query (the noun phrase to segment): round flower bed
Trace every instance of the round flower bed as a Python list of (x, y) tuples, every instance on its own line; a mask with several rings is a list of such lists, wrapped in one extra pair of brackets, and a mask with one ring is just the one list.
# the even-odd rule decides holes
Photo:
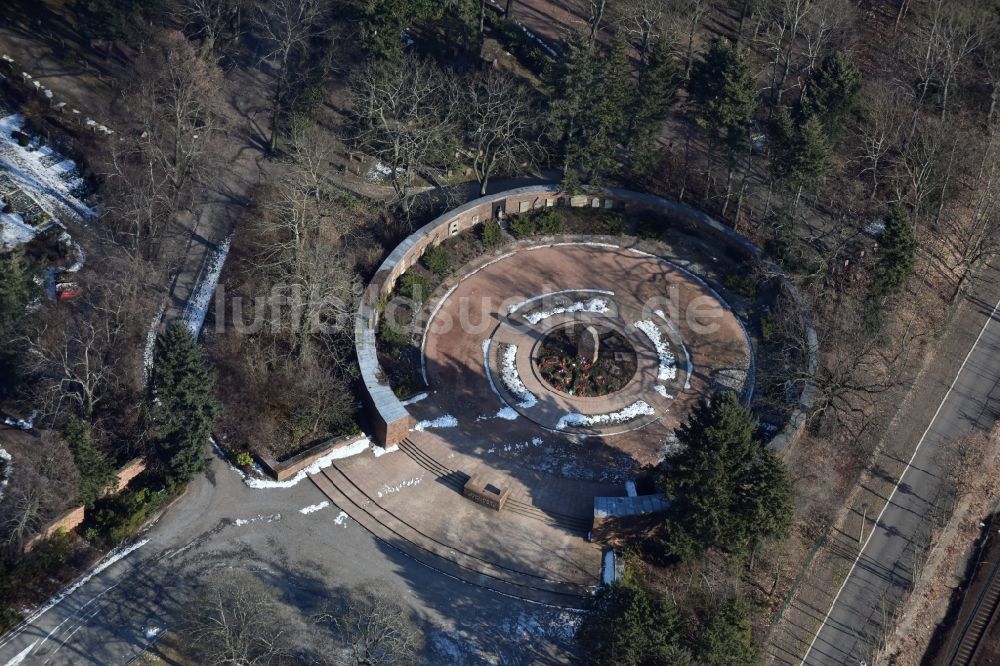
[(586, 326), (582, 324), (574, 324), (553, 330), (546, 336), (537, 350), (534, 361), (540, 377), (554, 390), (573, 396), (596, 397), (606, 395), (620, 390), (634, 377), (637, 367), (636, 353), (630, 344), (618, 331), (597, 327), (600, 340), (598, 358), (594, 362), (578, 356), (578, 340)]

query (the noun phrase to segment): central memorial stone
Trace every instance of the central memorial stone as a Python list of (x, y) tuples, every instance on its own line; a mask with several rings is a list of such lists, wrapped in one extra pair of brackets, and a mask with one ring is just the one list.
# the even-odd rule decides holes
[(577, 356), (592, 363), (596, 362), (599, 354), (600, 338), (599, 333), (595, 327), (588, 325), (583, 328), (578, 337), (577, 342)]

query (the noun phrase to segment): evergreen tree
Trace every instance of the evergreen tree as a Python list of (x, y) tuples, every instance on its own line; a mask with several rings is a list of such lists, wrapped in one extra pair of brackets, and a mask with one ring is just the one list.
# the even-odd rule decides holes
[(649, 173), (655, 168), (657, 155), (655, 143), (670, 109), (676, 101), (679, 82), (679, 71), (668, 39), (662, 38), (654, 43), (647, 61), (640, 72), (634, 103), (629, 113), (629, 121), (627, 133), (627, 148), (632, 171), (639, 173)]
[(549, 83), (553, 93), (549, 109), (548, 119), (552, 134), (561, 148), (563, 160), (563, 184), (570, 192), (578, 189), (581, 183), (576, 164), (586, 151), (588, 125), (593, 93), (600, 79), (600, 64), (593, 45), (580, 34), (576, 32), (569, 41), (565, 58), (552, 70), (553, 74)]
[(207, 363), (200, 346), (183, 326), (175, 323), (158, 339), (151, 384), (153, 399), (152, 413), (157, 429), (157, 438), (160, 456), (167, 480), (184, 483), (207, 467), (205, 448), (210, 436), (217, 407), (214, 396), (215, 378)]
[(35, 281), (36, 273), (19, 249), (6, 254), (0, 254), (0, 339), (3, 343), (0, 347), (0, 395), (13, 391), (20, 370), (18, 360), (22, 350), (17, 338), (23, 333), (22, 329), (27, 307), (39, 294), (40, 289)]
[(885, 221), (885, 227), (879, 241), (878, 265), (872, 294), (879, 299), (897, 295), (901, 292), (914, 266), (917, 247), (917, 241), (913, 232), (913, 227), (908, 215), (900, 204), (896, 203), (891, 206)]
[(796, 192), (793, 208), (793, 216), (798, 207), (803, 189), (808, 186), (812, 187), (829, 172), (831, 165), (830, 156), (831, 152), (822, 123), (817, 116), (809, 116), (797, 127), (788, 111), (784, 108), (775, 113), (774, 126), (774, 141), (776, 148), (772, 165), (775, 175)]
[(744, 597), (734, 597), (725, 601), (711, 611), (703, 628), (699, 633), (697, 641), (698, 663), (703, 666), (752, 666), (758, 663), (759, 651), (752, 639), (753, 610), (749, 601)]
[(111, 488), (116, 480), (116, 470), (107, 456), (93, 444), (90, 425), (82, 420), (74, 418), (69, 422), (64, 430), (64, 437), (72, 452), (79, 475), (77, 502), (89, 508)]
[(843, 52), (837, 51), (824, 59), (820, 66), (813, 71), (803, 90), (800, 102), (800, 114), (805, 117), (815, 116), (820, 119), (826, 128), (833, 133), (838, 132), (845, 118), (855, 107), (862, 84), (861, 73)]
[(677, 432), (682, 449), (664, 461), (659, 485), (670, 503), (666, 524), (666, 544), (669, 551), (682, 558), (694, 557), (713, 547), (737, 556), (746, 556), (761, 540), (781, 537), (787, 533), (792, 511), (791, 489), (784, 466), (755, 436), (757, 422), (749, 409), (742, 406), (734, 392), (723, 392), (700, 402), (684, 425)]
[(627, 45), (623, 39), (614, 39), (607, 54), (600, 54), (597, 46), (580, 34), (575, 34), (569, 42), (566, 57), (553, 68), (549, 83), (554, 92), (549, 109), (549, 126), (554, 139), (560, 144), (563, 155), (563, 186), (570, 191), (578, 190), (584, 178), (595, 185), (616, 168), (619, 147), (627, 142), (628, 115), (636, 96), (635, 83), (630, 75)]
[(741, 149), (749, 142), (750, 125), (756, 106), (756, 88), (747, 55), (726, 38), (719, 38), (714, 41), (705, 56), (694, 65), (689, 86), (693, 98), (702, 111), (706, 123), (714, 138), (723, 139), (732, 150)]
[(670, 664), (674, 666), (686, 666), (695, 664), (691, 654), (684, 644), (684, 621), (676, 606), (667, 599), (659, 598), (633, 582), (624, 581), (606, 588), (597, 596), (577, 635), (588, 656), (588, 661), (593, 664), (613, 666), (630, 666), (644, 664)]

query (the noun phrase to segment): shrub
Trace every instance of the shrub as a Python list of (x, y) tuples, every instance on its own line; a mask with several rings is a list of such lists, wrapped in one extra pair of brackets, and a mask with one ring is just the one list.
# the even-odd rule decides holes
[(511, 232), (516, 238), (521, 239), (534, 235), (536, 230), (535, 220), (531, 217), (527, 215), (519, 215), (511, 218), (510, 227)]
[(236, 462), (239, 466), (246, 467), (250, 467), (253, 463), (253, 459), (250, 453), (246, 451), (243, 451), (238, 454), (236, 458)]
[(607, 212), (599, 215), (596, 226), (596, 233), (607, 235), (620, 235), (624, 233), (626, 229), (626, 221), (624, 216), (619, 213)]
[(388, 317), (383, 316), (379, 324), (378, 336), (382, 343), (388, 347), (393, 353), (397, 353), (402, 348), (410, 344), (410, 340), (405, 332), (404, 327), (394, 322), (390, 321)]
[(438, 275), (445, 275), (451, 270), (451, 255), (444, 247), (438, 245), (427, 248), (422, 258), (422, 262), (429, 270)]
[(410, 271), (405, 273), (400, 277), (397, 289), (400, 295), (419, 303), (423, 302), (431, 292), (431, 285), (429, 280), (423, 275), (414, 271)]
[(500, 245), (502, 241), (502, 230), (498, 221), (494, 220), (488, 220), (483, 224), (481, 232), (482, 240), (487, 247), (496, 247)]
[(755, 298), (757, 293), (757, 287), (752, 278), (745, 274), (738, 274), (730, 273), (725, 276), (724, 283), (727, 288), (737, 294), (746, 298)]
[(661, 238), (663, 234), (663, 225), (662, 220), (650, 217), (641, 217), (636, 224), (636, 233), (641, 239), (650, 240), (657, 240)]
[(562, 213), (553, 209), (547, 209), (536, 216), (535, 223), (538, 233), (545, 235), (552, 235), (562, 233), (565, 225), (564, 217)]

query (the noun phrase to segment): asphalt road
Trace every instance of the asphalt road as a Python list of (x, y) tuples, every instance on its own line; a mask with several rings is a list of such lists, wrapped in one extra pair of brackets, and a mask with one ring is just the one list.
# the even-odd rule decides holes
[[(912, 581), (913, 563), (923, 536), (927, 534), (935, 501), (942, 486), (940, 446), (974, 429), (991, 430), (1000, 413), (1000, 302), (981, 302), (977, 307), (978, 316), (973, 319), (981, 328), (971, 348), (941, 381), (949, 383), (949, 388), (922, 437), (914, 442), (915, 451), (866, 541), (802, 662), (811, 666), (839, 664), (871, 664), (886, 618)], [(997, 270), (989, 270), (980, 282), (980, 292), (996, 296)]]
[(307, 479), (290, 489), (250, 489), (223, 461), (215, 459), (209, 477), (194, 481), (187, 492), (152, 528), (132, 542), (144, 544), (79, 587), (55, 606), (0, 640), (0, 664), (123, 664), (143, 653), (163, 631), (183, 623), (188, 602), (199, 578), (218, 568), (250, 569), (277, 589), (285, 603), (305, 615), (313, 613), (338, 594), (365, 584), (375, 585), (409, 608), (427, 641), (421, 663), (478, 664), (560, 663), (568, 659), (577, 614), (507, 598), (447, 577), (409, 559), (373, 537), (331, 505), (304, 515), (300, 509), (323, 502), (326, 497)]

